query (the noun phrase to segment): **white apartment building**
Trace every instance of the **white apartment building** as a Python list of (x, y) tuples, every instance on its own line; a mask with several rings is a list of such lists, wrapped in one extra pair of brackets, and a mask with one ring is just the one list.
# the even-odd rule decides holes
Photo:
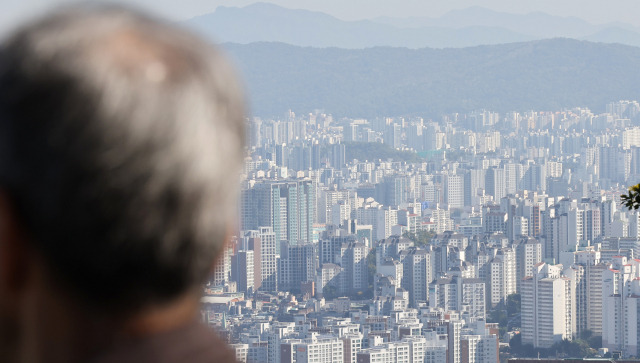
[(247, 358), (249, 349), (249, 345), (247, 344), (231, 344), (229, 347), (235, 352), (235, 356), (237, 361), (241, 363), (247, 363)]
[(344, 363), (357, 363), (357, 353), (361, 351), (362, 349), (363, 338), (361, 333), (348, 333), (343, 336), (342, 339), (344, 347)]
[(534, 238), (525, 238), (518, 243), (516, 247), (516, 289), (517, 293), (521, 293), (521, 284), (524, 277), (533, 275), (534, 266), (543, 261), (542, 250), (542, 244)]
[(587, 330), (591, 331), (594, 335), (601, 336), (602, 332), (602, 275), (608, 268), (605, 264), (600, 263), (601, 257), (601, 251), (587, 250), (585, 251), (579, 251), (574, 253), (575, 264), (565, 271), (565, 275), (572, 279), (576, 309), (574, 314), (576, 318), (576, 334), (578, 335)]
[(622, 352), (623, 357), (637, 356), (639, 352), (639, 346), (638, 341), (640, 337), (639, 325), (640, 299), (640, 262), (636, 260), (629, 260), (622, 256), (615, 256), (611, 267), (603, 272), (602, 281), (603, 302), (602, 307), (602, 327), (603, 347), (615, 351)]
[(495, 257), (487, 263), (486, 283), (487, 307), (494, 307), (501, 303), (506, 301), (507, 296), (516, 293), (517, 289), (516, 274), (516, 256), (515, 251), (511, 248), (502, 248), (497, 251)]
[(435, 223), (436, 227), (435, 228), (436, 233), (442, 233), (446, 231), (451, 231), (454, 229), (454, 225), (453, 221), (450, 217), (450, 211), (448, 210), (438, 208), (432, 211), (431, 217), (431, 221)]
[(603, 293), (602, 289), (604, 272), (608, 269), (603, 265), (596, 265), (590, 267), (587, 272), (588, 284), (588, 289), (586, 293), (589, 299), (587, 315), (587, 329), (592, 331), (593, 335), (602, 336), (603, 332), (603, 320), (602, 316), (603, 298)]
[(461, 353), (461, 362), (468, 363), (493, 363), (498, 362), (498, 351), (496, 347), (498, 346), (498, 338), (494, 335), (462, 335), (460, 347)]
[(430, 289), (429, 306), (433, 308), (441, 308), (447, 311), (463, 311), (469, 314), (469, 318), (480, 319), (485, 319), (486, 315), (485, 302), (485, 285), (484, 281), (474, 278), (463, 278), (459, 276), (442, 277), (432, 284)]
[(426, 302), (429, 297), (428, 287), (433, 279), (434, 272), (433, 257), (433, 253), (422, 249), (412, 248), (401, 252), (404, 267), (403, 271), (407, 273), (402, 276), (402, 287), (408, 290), (410, 299), (410, 306), (417, 307), (420, 302)]
[(277, 291), (278, 287), (277, 278), (277, 246), (276, 235), (271, 227), (260, 227), (258, 235), (260, 239), (260, 255), (261, 277), (261, 289), (265, 291)]
[(575, 308), (571, 288), (571, 282), (569, 278), (561, 276), (563, 265), (549, 265), (545, 263), (540, 263), (534, 267), (533, 276), (525, 277), (522, 286), (522, 302), (521, 317), (522, 327), (521, 331), (523, 344), (531, 344), (536, 348), (547, 348), (564, 339), (572, 339), (575, 328), (575, 323), (573, 319), (573, 312)]
[(288, 339), (282, 342), (280, 346), (280, 363), (344, 363), (344, 349), (342, 340), (333, 336), (322, 336), (312, 332), (311, 337), (304, 339)]
[(392, 362), (403, 363), (422, 363), (426, 361), (425, 356), (427, 349), (427, 343), (425, 338), (421, 336), (406, 337), (399, 341), (379, 345), (372, 348), (364, 349), (357, 354), (357, 363), (388, 363)]
[(434, 332), (426, 335), (424, 363), (442, 363), (447, 361), (447, 342), (446, 335), (439, 335)]
[(266, 334), (267, 346), (267, 360), (252, 360), (255, 362), (280, 362), (280, 357), (281, 351), (280, 346), (282, 341), (295, 332), (295, 323), (289, 322), (279, 322), (270, 326), (270, 331)]
[(445, 203), (451, 208), (462, 208), (464, 205), (464, 177), (460, 175), (446, 175), (444, 184), (445, 194)]
[(636, 147), (640, 146), (640, 128), (636, 127), (626, 129), (622, 133), (622, 145), (624, 149), (628, 149), (632, 147)]
[(212, 282), (214, 286), (222, 286), (230, 281), (231, 275), (231, 257), (233, 253), (233, 248), (229, 245), (225, 248), (224, 248), (214, 268), (213, 280)]

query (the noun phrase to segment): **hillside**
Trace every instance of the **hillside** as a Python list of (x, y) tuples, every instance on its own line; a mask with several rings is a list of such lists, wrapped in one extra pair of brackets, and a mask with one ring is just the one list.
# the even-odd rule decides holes
[(380, 47), (357, 50), (330, 48), (323, 49), (298, 47), (279, 43), (225, 44), (225, 48), (236, 60), (244, 75), (251, 98), (253, 114), (263, 116), (281, 115), (289, 108), (297, 112), (306, 112), (320, 108), (339, 116), (366, 117), (385, 115), (413, 115), (434, 116), (451, 112), (464, 112), (484, 108), (497, 111), (551, 110), (579, 106), (587, 106), (597, 111), (602, 110), (608, 101), (624, 99), (640, 99), (640, 48), (613, 44), (593, 43), (568, 39), (555, 39), (529, 42), (455, 49), (415, 49)]

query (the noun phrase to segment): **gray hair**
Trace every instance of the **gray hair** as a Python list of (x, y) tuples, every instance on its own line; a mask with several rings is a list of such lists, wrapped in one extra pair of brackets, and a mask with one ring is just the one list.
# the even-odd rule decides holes
[(0, 47), (0, 186), (7, 190), (32, 245), (41, 252), (57, 280), (88, 302), (113, 309), (131, 309), (171, 299), (206, 280), (234, 216), (243, 148), (244, 99), (231, 67), (210, 44), (175, 26), (120, 7), (95, 5), (57, 11), (20, 29)]

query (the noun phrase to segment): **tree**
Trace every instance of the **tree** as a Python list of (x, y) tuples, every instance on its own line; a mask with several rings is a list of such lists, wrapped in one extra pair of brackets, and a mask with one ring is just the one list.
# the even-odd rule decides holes
[(582, 331), (579, 338), (583, 340), (587, 340), (591, 337), (593, 336), (593, 332), (591, 330), (587, 329)]
[(403, 236), (413, 241), (417, 247), (422, 247), (428, 245), (433, 237), (437, 234), (434, 231), (418, 230), (417, 233), (408, 232), (408, 231), (403, 234)]
[(376, 273), (376, 253), (375, 249), (372, 249), (367, 256), (368, 283), (373, 287), (374, 277)]
[(640, 184), (638, 184), (629, 188), (628, 194), (621, 195), (621, 200), (623, 205), (625, 205), (628, 209), (632, 209), (636, 210), (640, 208)]
[(602, 336), (590, 336), (587, 340), (588, 343), (591, 348), (596, 349), (602, 348)]
[(488, 313), (487, 318), (487, 322), (494, 323), (498, 323), (501, 336), (512, 328), (519, 326), (520, 303), (521, 299), (519, 294), (512, 294), (506, 297), (506, 301), (499, 304)]
[(508, 321), (507, 315), (505, 310), (497, 308), (489, 312), (488, 316), (487, 317), (487, 322), (490, 323), (498, 323), (500, 327), (506, 327), (506, 325)]
[(323, 288), (323, 297), (327, 300), (332, 300), (338, 297), (339, 297), (337, 287), (336, 287), (332, 285), (328, 285)]
[(543, 358), (560, 355), (561, 356), (585, 358), (592, 357), (597, 353), (595, 349), (592, 349), (586, 341), (581, 339), (576, 339), (572, 341), (565, 339), (555, 344), (548, 348), (535, 348), (530, 344), (522, 345), (521, 335), (517, 334), (509, 341), (510, 348), (510, 352), (514, 357), (525, 358), (529, 358), (539, 356)]
[(520, 294), (512, 294), (507, 296), (506, 302), (506, 306), (508, 317), (510, 318), (520, 313), (521, 309), (521, 298)]
[(372, 299), (374, 294), (373, 289), (374, 281), (374, 277), (376, 273), (376, 256), (375, 249), (372, 249), (367, 256), (367, 266), (368, 282), (368, 286), (366, 291), (358, 292), (356, 298), (359, 299)]

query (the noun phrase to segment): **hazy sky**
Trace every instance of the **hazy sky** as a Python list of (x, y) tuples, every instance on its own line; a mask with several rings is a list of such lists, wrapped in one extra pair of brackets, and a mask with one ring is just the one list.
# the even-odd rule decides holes
[[(265, 1), (288, 7), (322, 11), (342, 19), (349, 20), (386, 16), (404, 17), (409, 16), (422, 16), (437, 17), (451, 10), (465, 8), (471, 6), (481, 6), (495, 10), (516, 13), (524, 13), (538, 11), (564, 16), (576, 16), (594, 23), (602, 23), (618, 21), (640, 26), (640, 1), (636, 0), (491, 0), (269, 0)], [(137, 5), (154, 11), (170, 19), (181, 20), (213, 11), (218, 5), (235, 6), (242, 6), (255, 2), (255, 0), (130, 0), (121, 2)], [(0, 0), (0, 34), (22, 20), (54, 5), (72, 2), (67, 0)]]

